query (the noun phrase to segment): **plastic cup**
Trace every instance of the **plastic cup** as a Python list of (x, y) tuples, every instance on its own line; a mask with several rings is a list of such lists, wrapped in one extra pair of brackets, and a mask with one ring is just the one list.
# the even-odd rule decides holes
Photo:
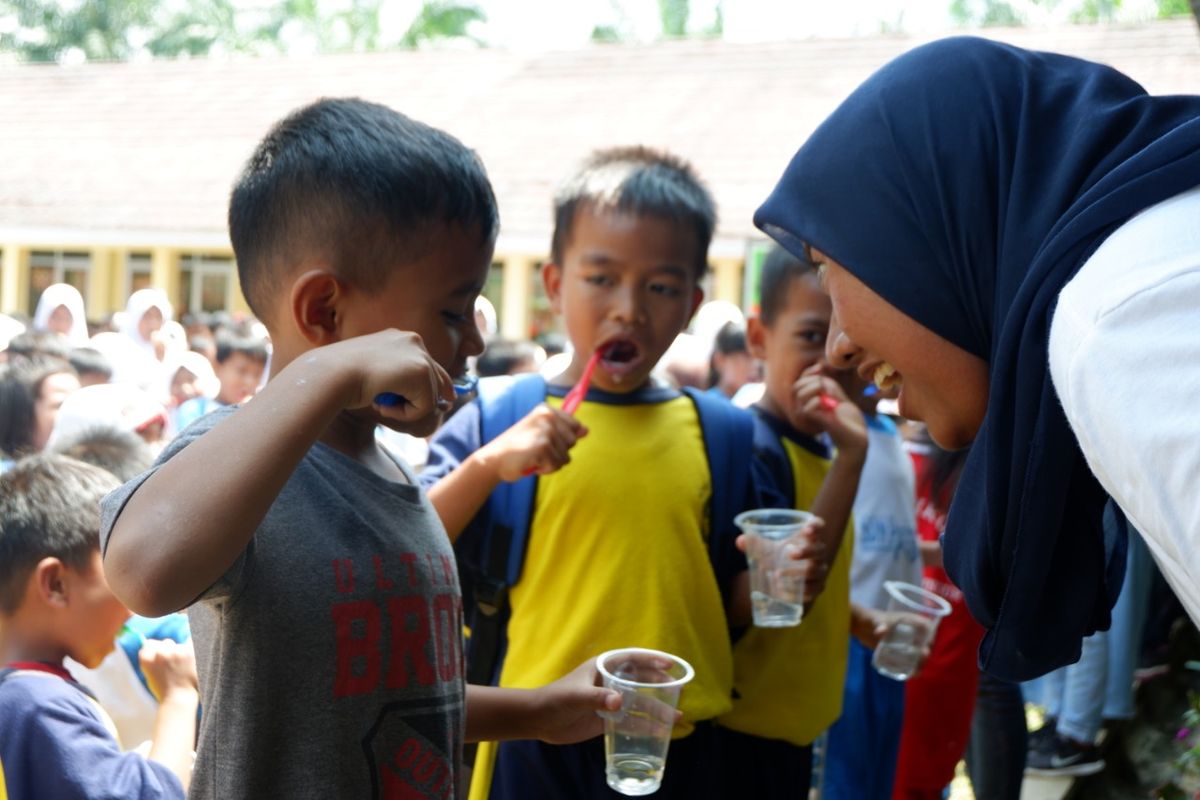
[(624, 795), (639, 796), (653, 793), (660, 787), (681, 689), (694, 677), (694, 669), (683, 659), (661, 651), (639, 648), (626, 648), (606, 652), (597, 657), (597, 665), (605, 686), (621, 692), (622, 706), (620, 711), (601, 713), (605, 720), (606, 780), (612, 789)]
[(803, 617), (803, 598), (805, 579), (796, 562), (785, 554), (786, 545), (794, 541), (814, 516), (810, 512), (787, 509), (757, 509), (740, 513), (734, 521), (747, 537), (746, 548), (750, 577), (753, 623), (760, 627), (789, 627), (798, 625)]
[(908, 679), (916, 673), (923, 652), (932, 642), (941, 619), (950, 613), (951, 607), (944, 599), (922, 588), (905, 582), (888, 581), (884, 584), (889, 596), (888, 610), (894, 621), (873, 654), (872, 665), (880, 673), (891, 678), (903, 681)]

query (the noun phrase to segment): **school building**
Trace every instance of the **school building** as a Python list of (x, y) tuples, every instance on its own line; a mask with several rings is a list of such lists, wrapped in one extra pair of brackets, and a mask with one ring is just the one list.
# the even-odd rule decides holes
[[(871, 38), (760, 43), (691, 40), (648, 45), (597, 45), (579, 50), (532, 55), (491, 49), (334, 55), (303, 58), (226, 58), (118, 64), (0, 66), (0, 312), (31, 314), (44, 287), (64, 280), (80, 288), (92, 319), (121, 308), (131, 291), (147, 286), (165, 289), (178, 311), (245, 310), (224, 222), (229, 188), (250, 151), (269, 126), (293, 108), (323, 96), (352, 95), (378, 101), (452, 133), (481, 153), (500, 202), (502, 228), (486, 293), (498, 308), (503, 335), (526, 338), (551, 324), (537, 270), (548, 254), (553, 186), (593, 148), (638, 143), (667, 148), (691, 160), (717, 197), (720, 219), (712, 251), (708, 297), (744, 302), (745, 268), (764, 242), (751, 217), (803, 140), (856, 85), (886, 61), (932, 37), (893, 35)], [(1192, 18), (1127, 26), (1078, 26), (1050, 29), (989, 29), (982, 34), (1023, 46), (1067, 53), (1113, 65), (1138, 80), (1153, 94), (1200, 93), (1200, 35)], [(872, 236), (871, 220), (863, 220), (863, 236)]]

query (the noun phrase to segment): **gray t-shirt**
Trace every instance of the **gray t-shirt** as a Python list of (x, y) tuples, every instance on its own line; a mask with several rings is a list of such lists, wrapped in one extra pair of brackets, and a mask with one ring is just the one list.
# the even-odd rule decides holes
[[(416, 485), (393, 484), (325, 445), (317, 444), (305, 455), (240, 558), (188, 609), (198, 661), (202, 708), (199, 745), (191, 798), (286, 798), (455, 797), (465, 722), (461, 597), (453, 551), (430, 502)], [(106, 548), (117, 515), (152, 470), (111, 493), (103, 502), (102, 547)], [(160, 464), (235, 411), (231, 408), (212, 413), (185, 430), (161, 455)], [(229, 468), (237, 468), (237, 453), (230, 453)]]

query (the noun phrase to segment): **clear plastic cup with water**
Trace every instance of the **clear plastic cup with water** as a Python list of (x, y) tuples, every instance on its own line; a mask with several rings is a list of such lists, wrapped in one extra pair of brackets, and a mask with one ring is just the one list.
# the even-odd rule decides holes
[(683, 659), (661, 651), (639, 648), (627, 648), (605, 652), (596, 659), (605, 687), (617, 690), (623, 698), (620, 711), (600, 713), (605, 719), (606, 778), (609, 786), (621, 794), (635, 796), (651, 794), (660, 788), (681, 688), (694, 677), (694, 669)]
[(788, 544), (799, 543), (799, 535), (814, 518), (810, 512), (788, 509), (757, 509), (741, 513), (735, 519), (735, 523), (747, 537), (746, 550), (749, 570), (753, 621), (758, 627), (789, 627), (798, 625), (803, 617), (805, 577), (799, 563), (788, 555)]
[(951, 607), (946, 600), (920, 587), (901, 581), (886, 581), (884, 585), (889, 595), (888, 611), (890, 619), (889, 630), (875, 650), (872, 660), (873, 667), (883, 675), (901, 681), (909, 679), (917, 672), (923, 653), (931, 646), (940, 620), (951, 612)]

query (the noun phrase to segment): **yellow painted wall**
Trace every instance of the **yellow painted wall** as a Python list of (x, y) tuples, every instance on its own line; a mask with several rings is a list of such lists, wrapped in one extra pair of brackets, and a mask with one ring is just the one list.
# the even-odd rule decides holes
[(739, 259), (723, 259), (712, 262), (713, 278), (713, 297), (708, 299), (728, 301), (740, 306), (742, 297), (742, 278), (743, 262)]
[[(97, 246), (89, 248), (51, 243), (31, 243), (0, 243), (0, 312), (20, 312), (28, 314), (29, 254), (30, 250), (88, 250), (91, 258), (91, 274), (85, 299), (89, 316), (97, 319), (125, 307), (129, 282), (127, 274), (129, 253), (149, 253), (151, 257), (151, 286), (164, 291), (175, 303), (181, 287), (180, 271), (181, 259), (187, 253), (223, 258), (233, 258), (229, 249), (211, 249), (123, 246)], [(503, 284), (500, 309), (501, 335), (508, 338), (522, 339), (528, 335), (530, 320), (530, 280), (541, 257), (527, 254), (497, 255), (503, 266)], [(726, 259), (713, 262), (713, 298), (739, 303), (741, 297), (742, 261)], [(232, 299), (229, 311), (249, 314), (250, 310), (241, 291), (235, 266), (232, 276)]]
[(7, 313), (24, 311), (29, 276), (28, 267), (28, 249), (17, 243), (6, 242), (1, 245), (0, 260), (0, 312)]

